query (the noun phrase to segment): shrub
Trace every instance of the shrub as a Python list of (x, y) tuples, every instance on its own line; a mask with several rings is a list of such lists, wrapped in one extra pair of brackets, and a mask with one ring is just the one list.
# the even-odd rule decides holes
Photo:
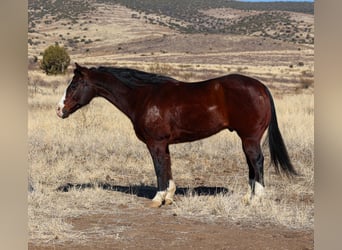
[(300, 83), (302, 87), (302, 88), (306, 89), (314, 85), (314, 80), (309, 78), (301, 77), (300, 78)]
[(70, 58), (65, 48), (61, 47), (57, 44), (56, 45), (52, 45), (47, 48), (44, 52), (43, 54), (43, 58), (41, 63), (41, 67), (45, 72), (47, 74), (55, 74), (53, 75), (60, 74), (64, 74), (66, 70), (70, 63)]

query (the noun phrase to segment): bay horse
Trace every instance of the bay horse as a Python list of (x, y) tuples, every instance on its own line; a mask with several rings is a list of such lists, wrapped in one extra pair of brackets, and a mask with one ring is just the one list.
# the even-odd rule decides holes
[(251, 188), (251, 197), (264, 188), (264, 159), (260, 144), (261, 139), (266, 129), (268, 129), (268, 141), (271, 159), (277, 173), (281, 170), (289, 177), (297, 174), (289, 158), (288, 153), (278, 126), (274, 102), (270, 92), (266, 86), (256, 79), (238, 74), (232, 74), (204, 81), (189, 83), (179, 81), (169, 77), (127, 68), (102, 67), (94, 68), (82, 67), (76, 63), (73, 77), (56, 108), (57, 115), (62, 118), (66, 118), (77, 110), (88, 104), (95, 97), (103, 97), (113, 104), (131, 120), (137, 137), (146, 144), (152, 158), (157, 179), (158, 190), (152, 201), (152, 205), (158, 207), (164, 204), (172, 204), (176, 189), (171, 170), (171, 162), (169, 148), (170, 144), (189, 142), (208, 137), (224, 129), (236, 132), (241, 139), (243, 149), (249, 169), (249, 184)]

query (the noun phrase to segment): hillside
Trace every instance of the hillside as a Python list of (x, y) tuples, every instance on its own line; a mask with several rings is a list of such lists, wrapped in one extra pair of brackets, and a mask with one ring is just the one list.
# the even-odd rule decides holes
[[(221, 0), (211, 1), (200, 0), (184, 1), (180, 0), (172, 1), (157, 1), (153, 0), (145, 1), (132, 1), (118, 0), (114, 1), (108, 0), (99, 0), (105, 3), (117, 3), (137, 11), (142, 14), (131, 16), (134, 18), (143, 18), (154, 24), (163, 25), (175, 29), (184, 33), (201, 33), (226, 34), (255, 35), (265, 37), (270, 37), (277, 40), (288, 41), (303, 43), (313, 43), (312, 28), (312, 24), (302, 25), (305, 22), (298, 22), (289, 12), (313, 14), (313, 4), (305, 2), (300, 3), (296, 2), (253, 3), (233, 1), (225, 1)], [(215, 11), (221, 13), (216, 15)]]
[[(163, 1), (149, 0), (145, 1), (129, 0), (96, 0), (80, 1), (76, 0), (72, 1), (59, 0), (51, 1), (47, 1), (39, 0), (37, 1), (29, 0), (29, 32), (34, 32), (36, 26), (41, 20), (50, 16), (52, 20), (45, 20), (45, 24), (49, 24), (64, 19), (68, 19), (70, 25), (77, 23), (77, 18), (83, 15), (91, 15), (96, 9), (95, 4), (119, 4), (137, 12), (131, 15), (131, 18), (142, 19), (149, 23), (162, 26), (168, 27), (184, 33), (234, 34), (267, 37), (278, 40), (285, 41), (290, 41), (295, 43), (314, 44), (314, 38), (313, 19), (314, 7), (313, 3), (303, 2), (250, 3), (246, 2), (216, 0), (216, 1), (195, 0), (187, 1), (178, 0), (174, 1)], [(313, 16), (305, 19), (299, 17), (294, 13), (301, 13), (301, 16)]]
[(29, 0), (28, 56), (30, 68), (37, 68), (43, 52), (49, 45), (57, 43), (67, 48), (72, 60), (88, 65), (115, 65), (126, 66), (173, 76), (179, 79), (191, 81), (205, 79), (232, 72), (238, 72), (253, 75), (273, 85), (297, 88), (297, 85), (311, 86), (313, 82), (313, 57), (314, 27), (313, 4), (307, 3), (246, 3), (220, 0), (216, 1), (193, 0), (189, 2), (183, 1), (129, 1), (89, 0), (85, 1), (75, 0), (71, 1), (61, 0), (48, 1), (38, 0)]

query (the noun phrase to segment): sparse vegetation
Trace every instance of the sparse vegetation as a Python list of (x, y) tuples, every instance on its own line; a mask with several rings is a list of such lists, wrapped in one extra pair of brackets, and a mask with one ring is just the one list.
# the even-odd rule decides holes
[(150, 65), (148, 69), (149, 72), (164, 75), (170, 75), (168, 76), (174, 75), (175, 72), (171, 65), (167, 64), (164, 64), (157, 63)]
[[(131, 19), (145, 19), (146, 23), (168, 27), (184, 33), (231, 34), (257, 35), (263, 37), (269, 37), (273, 39), (298, 43), (306, 43), (313, 44), (314, 40), (312, 27), (306, 25), (301, 21), (293, 21), (287, 11), (302, 13), (313, 14), (314, 8), (313, 3), (305, 2), (286, 2), (258, 3), (218, 0), (220, 1), (211, 1), (195, 0), (190, 3), (182, 0), (170, 1), (156, 1), (150, 0), (146, 1), (106, 0), (97, 0), (98, 3), (115, 4), (120, 4), (138, 12), (131, 15)], [(43, 20), (46, 24), (66, 19), (72, 20), (67, 24), (72, 25), (77, 24), (77, 16), (94, 11), (94, 8), (89, 1), (82, 1), (82, 5), (77, 1), (56, 0), (58, 1), (38, 1), (29, 1), (29, 31), (33, 32), (37, 21), (50, 16), (52, 18)], [(240, 18), (235, 19), (218, 17), (206, 14), (205, 11), (211, 9), (230, 8), (246, 12), (255, 11), (260, 13), (258, 14), (246, 15)], [(87, 32), (87, 27), (82, 29)], [(85, 23), (80, 24), (82, 27)], [(71, 25), (68, 29), (72, 29)], [(298, 26), (301, 27), (299, 31)]]
[[(313, 14), (314, 7), (313, 3), (303, 2), (275, 2), (260, 3), (232, 1), (209, 1), (197, 0), (189, 2), (180, 0), (172, 1), (172, 3), (163, 1), (118, 1), (98, 0), (101, 2), (113, 4), (121, 4), (135, 10), (143, 14), (134, 14), (132, 18), (144, 18), (148, 23), (161, 25), (169, 27), (185, 33), (233, 34), (245, 34), (249, 35), (253, 33), (260, 32), (259, 36), (269, 37), (280, 40), (302, 43), (313, 43), (313, 39), (309, 36), (305, 39), (300, 39), (296, 37), (297, 23), (292, 21), (286, 11)], [(252, 11), (260, 11), (259, 15), (247, 15), (238, 19), (223, 18), (207, 15), (203, 11), (217, 8), (231, 8), (247, 12)], [(286, 30), (283, 30), (277, 35), (270, 34), (267, 30), (274, 30), (276, 24), (286, 26)], [(154, 15), (158, 14), (158, 20)], [(165, 18), (161, 17), (162, 14)]]
[(312, 87), (314, 83), (314, 80), (310, 78), (301, 77), (300, 79), (300, 83), (302, 87), (302, 88), (306, 89)]

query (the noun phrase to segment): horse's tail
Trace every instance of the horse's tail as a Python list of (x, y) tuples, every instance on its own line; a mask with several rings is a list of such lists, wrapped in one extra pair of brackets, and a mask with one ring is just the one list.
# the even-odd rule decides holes
[(268, 138), (271, 160), (271, 162), (274, 164), (276, 172), (279, 173), (279, 167), (288, 177), (298, 175), (292, 164), (289, 157), (286, 147), (279, 129), (276, 114), (274, 102), (271, 93), (266, 86), (266, 89), (270, 99), (271, 109), (271, 119), (268, 130)]

